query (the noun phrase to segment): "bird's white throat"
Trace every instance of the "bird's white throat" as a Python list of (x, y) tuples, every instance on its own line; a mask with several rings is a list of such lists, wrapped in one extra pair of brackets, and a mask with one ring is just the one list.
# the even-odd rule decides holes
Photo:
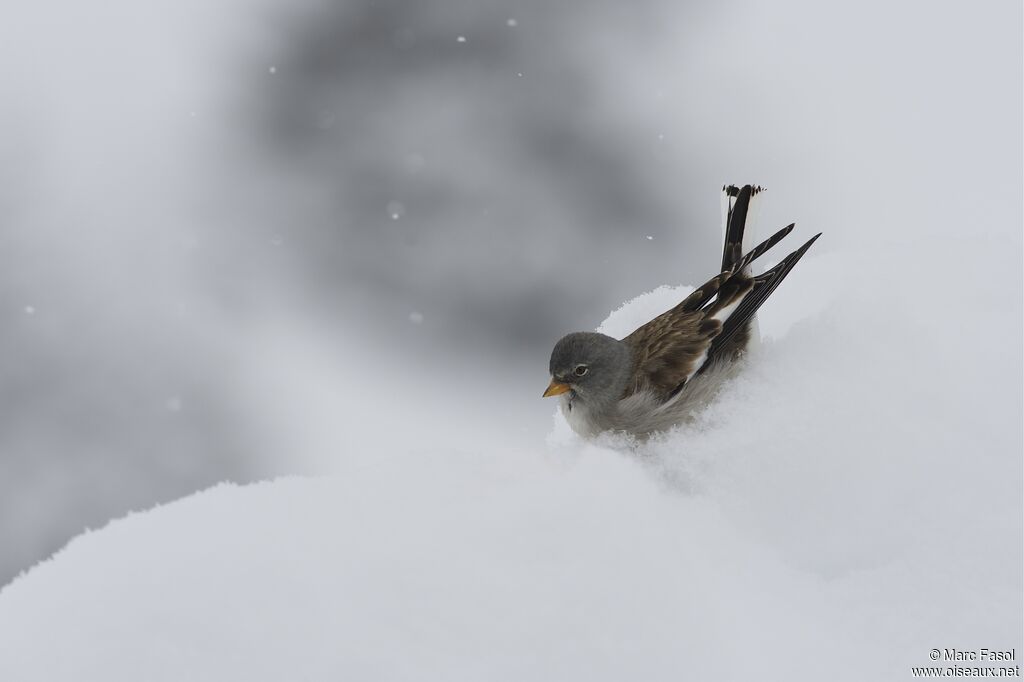
[(562, 395), (560, 405), (562, 413), (572, 429), (578, 434), (585, 437), (593, 436), (602, 431), (598, 423), (595, 419), (595, 414), (585, 401), (581, 400), (578, 394), (574, 390)]

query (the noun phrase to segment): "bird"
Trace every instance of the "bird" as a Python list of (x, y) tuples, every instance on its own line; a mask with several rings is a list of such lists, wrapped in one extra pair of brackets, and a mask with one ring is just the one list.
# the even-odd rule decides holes
[(752, 248), (746, 250), (747, 222), (754, 202), (764, 188), (751, 185), (723, 187), (724, 248), (720, 271), (673, 307), (621, 339), (595, 332), (572, 332), (555, 343), (549, 362), (550, 382), (543, 397), (559, 396), (561, 410), (572, 430), (588, 440), (606, 432), (621, 433), (643, 440), (685, 422), (700, 408), (710, 403), (728, 378), (734, 376), (746, 352), (759, 337), (755, 313), (822, 233), (815, 235), (764, 273), (753, 275), (751, 264), (794, 230), (793, 222)]

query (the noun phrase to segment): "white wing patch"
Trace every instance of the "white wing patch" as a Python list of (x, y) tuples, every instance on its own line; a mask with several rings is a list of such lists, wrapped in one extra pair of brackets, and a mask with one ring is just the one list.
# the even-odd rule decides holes
[(725, 322), (746, 297), (744, 296), (739, 298), (733, 303), (727, 306), (725, 306), (710, 317), (723, 323)]
[[(740, 298), (733, 303), (716, 312), (711, 318), (723, 323), (727, 320), (746, 297), (745, 296)], [(695, 362), (693, 368), (686, 376), (684, 383), (688, 383), (701, 369), (707, 360), (708, 356), (708, 349), (706, 348)]]
[(700, 357), (696, 361), (692, 370), (687, 375), (683, 383), (688, 383), (701, 369), (707, 360), (708, 354), (706, 348)]

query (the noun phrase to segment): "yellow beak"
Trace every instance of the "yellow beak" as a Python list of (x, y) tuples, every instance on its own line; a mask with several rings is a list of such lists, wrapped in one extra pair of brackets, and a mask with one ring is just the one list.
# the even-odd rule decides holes
[(553, 378), (545, 392), (543, 393), (543, 397), (549, 397), (559, 395), (569, 391), (572, 388), (567, 384), (559, 382)]

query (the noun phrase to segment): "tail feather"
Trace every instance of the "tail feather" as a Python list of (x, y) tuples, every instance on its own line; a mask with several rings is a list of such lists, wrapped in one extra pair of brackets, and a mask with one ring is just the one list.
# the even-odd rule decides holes
[(709, 280), (694, 291), (675, 308), (680, 311), (691, 311), (703, 308), (714, 298), (719, 297), (714, 305), (724, 304), (729, 305), (731, 300), (746, 284), (751, 278), (744, 273), (745, 269), (755, 260), (766, 252), (790, 233), (796, 225), (791, 224), (777, 232), (766, 240), (755, 247), (748, 254), (733, 259), (735, 269), (725, 270)]
[(763, 242), (752, 249), (745, 255), (739, 258), (735, 267), (736, 271), (741, 272), (754, 261), (770, 249), (789, 234), (795, 228), (795, 222), (780, 230)]
[[(731, 312), (723, 324), (721, 333), (713, 340), (708, 353), (709, 360), (717, 356), (733, 339), (737, 334), (745, 330), (757, 311), (810, 247), (821, 235), (821, 232), (813, 237), (771, 269), (753, 278), (753, 285), (740, 302)], [(788, 227), (768, 240), (776, 242), (788, 233)], [(711, 363), (705, 363), (706, 367)]]
[(725, 230), (722, 266), (722, 271), (735, 269), (737, 261), (748, 248), (748, 243), (751, 239), (748, 228), (752, 222), (754, 204), (754, 200), (764, 189), (759, 186), (745, 185), (740, 189), (734, 185), (730, 185), (723, 188), (723, 215)]

